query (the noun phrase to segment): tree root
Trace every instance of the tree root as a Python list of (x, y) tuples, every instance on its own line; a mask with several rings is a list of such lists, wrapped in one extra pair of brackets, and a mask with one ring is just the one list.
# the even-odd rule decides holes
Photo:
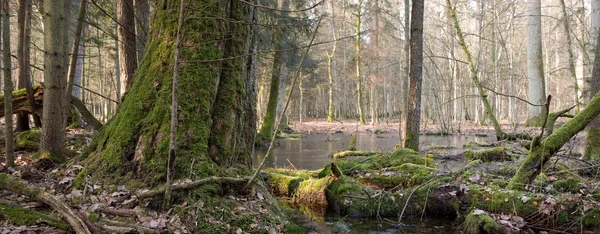
[(102, 220), (100, 221), (101, 225), (101, 228), (107, 232), (112, 233), (160, 233), (159, 231), (137, 225), (126, 223), (110, 220)]
[(65, 204), (56, 198), (52, 195), (39, 189), (32, 187), (21, 182), (4, 173), (0, 173), (0, 189), (2, 189), (10, 191), (33, 198), (48, 205), (58, 212), (63, 218), (73, 229), (77, 233), (92, 234), (88, 228), (85, 223), (78, 215), (78, 214)]
[[(193, 189), (202, 185), (212, 183), (238, 184), (242, 184), (248, 182), (250, 179), (250, 177), (243, 177), (239, 178), (229, 177), (218, 177), (212, 176), (199, 180), (177, 184), (172, 185), (172, 191), (179, 191)], [(137, 195), (138, 199), (145, 199), (164, 195), (165, 190), (163, 185), (159, 187), (149, 191), (139, 192)]]

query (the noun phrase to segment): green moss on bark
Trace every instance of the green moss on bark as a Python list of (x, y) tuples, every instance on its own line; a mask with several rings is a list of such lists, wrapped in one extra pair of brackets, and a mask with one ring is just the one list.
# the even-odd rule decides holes
[[(112, 182), (136, 179), (153, 186), (165, 180), (170, 124), (171, 85), (173, 69), (173, 55), (177, 26), (179, 2), (173, 1), (159, 2), (153, 17), (153, 22), (145, 57), (135, 74), (133, 81), (115, 115), (97, 135), (84, 154), (86, 171), (95, 180), (103, 180)], [(213, 106), (217, 90), (218, 78), (222, 68), (222, 62), (195, 62), (181, 64), (179, 80), (179, 104), (178, 113), (179, 123), (177, 135), (175, 170), (174, 179), (188, 177), (191, 172), (200, 177), (214, 175), (219, 169), (208, 155), (208, 140), (211, 133)], [(209, 41), (220, 42), (224, 36), (223, 21), (213, 17), (198, 17), (198, 19), (187, 21), (183, 26), (185, 34), (181, 51), (181, 61), (194, 61), (219, 60), (223, 57), (221, 43), (205, 43)], [(189, 8), (202, 6), (203, 11), (195, 11), (190, 17), (203, 12), (226, 16), (225, 6), (194, 1), (189, 3)]]

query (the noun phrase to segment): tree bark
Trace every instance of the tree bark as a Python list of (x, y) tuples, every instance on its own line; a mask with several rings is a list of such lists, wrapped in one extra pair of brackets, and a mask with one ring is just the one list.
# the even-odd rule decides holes
[(4, 95), (5, 109), (5, 132), (4, 130), (5, 138), (5, 162), (7, 167), (14, 167), (14, 153), (13, 130), (12, 107), (12, 92), (13, 88), (12, 81), (12, 72), (10, 50), (10, 39), (9, 0), (4, 0), (2, 3), (2, 38), (3, 58), (4, 84), (4, 93), (8, 95)]
[[(177, 156), (174, 165), (173, 180), (193, 175), (199, 178), (216, 174), (220, 167), (208, 156), (214, 145), (224, 148), (216, 148), (221, 152), (226, 148), (234, 149), (238, 141), (228, 141), (229, 133), (244, 132), (238, 128), (238, 123), (248, 121), (238, 116), (228, 117), (232, 110), (239, 111), (242, 106), (238, 98), (226, 105), (226, 101), (245, 94), (245, 87), (235, 82), (242, 82), (240, 73), (245, 66), (240, 62), (245, 48), (246, 24), (238, 22), (247, 15), (248, 5), (232, 0), (233, 4), (208, 4), (210, 1), (186, 1), (187, 9), (204, 9), (200, 11), (188, 11), (187, 17), (194, 19), (183, 22), (183, 43), (180, 54), (182, 63), (179, 73), (179, 105), (176, 152)], [(143, 182), (150, 186), (154, 186), (165, 181), (169, 147), (171, 90), (174, 62), (172, 58), (175, 47), (178, 15), (172, 13), (179, 11), (180, 1), (162, 1), (157, 3), (153, 16), (146, 53), (140, 67), (136, 72), (136, 77), (113, 118), (96, 135), (85, 154), (85, 170), (81, 175), (90, 175), (93, 180), (131, 179)], [(249, 158), (240, 157), (231, 160), (237, 165), (248, 167)], [(224, 38), (230, 38), (232, 34), (239, 35), (231, 40), (230, 52), (221, 51), (225, 48)], [(231, 158), (220, 158), (218, 154), (214, 161), (229, 162)], [(251, 147), (244, 147), (238, 156), (251, 151)], [(225, 116), (220, 123), (215, 122), (216, 116)], [(216, 125), (224, 126), (221, 131), (213, 131)], [(217, 62), (198, 62), (196, 61), (217, 60)], [(222, 43), (206, 43), (208, 40)], [(205, 13), (215, 17), (206, 18)], [(232, 55), (224, 59), (225, 54)], [(232, 131), (228, 126), (234, 126)], [(236, 85), (229, 86), (228, 82)]]
[[(600, 113), (600, 92), (596, 92), (595, 96), (591, 99), (587, 106), (573, 118), (555, 131), (537, 145), (534, 144), (527, 157), (521, 164), (519, 168), (507, 186), (507, 189), (522, 189), (527, 185), (532, 183), (539, 174), (551, 157), (557, 152), (575, 135), (581, 131), (597, 117)], [(596, 81), (600, 80), (600, 50), (598, 50), (600, 43), (599, 39), (596, 45), (595, 59), (592, 74), (592, 80)]]
[(149, 29), (150, 17), (150, 9), (149, 0), (135, 0), (134, 5), (135, 3), (135, 14), (136, 24), (135, 30), (137, 39), (136, 42), (137, 57), (138, 67), (140, 63), (141, 64), (144, 54), (147, 41), (147, 34)]
[(44, 95), (43, 122), (42, 135), (40, 145), (40, 151), (44, 153), (48, 152), (52, 155), (59, 154), (63, 149), (65, 141), (65, 131), (64, 124), (66, 100), (65, 96), (66, 92), (66, 66), (65, 62), (67, 57), (66, 38), (68, 23), (67, 17), (64, 11), (64, 7), (66, 0), (46, 0), (44, 3), (44, 26), (45, 30), (44, 41), (44, 86), (45, 84)]
[[(25, 20), (25, 16), (27, 9), (27, 5), (26, 0), (18, 0), (17, 23), (17, 39), (17, 65), (18, 69), (17, 78), (17, 89), (21, 89), (26, 87), (27, 81), (26, 73), (25, 69), (29, 65), (29, 61), (25, 60), (24, 51), (24, 37), (26, 24)], [(26, 131), (30, 129), (29, 122), (29, 115), (24, 113), (17, 113), (16, 118), (16, 122), (15, 131), (18, 132), (22, 131)]]
[[(67, 99), (65, 103), (70, 103), (71, 96), (73, 95), (73, 86), (75, 78), (75, 75), (79, 59), (79, 51), (82, 32), (87, 3), (87, 0), (81, 0), (80, 5), (78, 11), (76, 26), (74, 38), (72, 46), (71, 53), (70, 61), (68, 71), (68, 77), (67, 90), (65, 95)], [(70, 105), (67, 105), (66, 113), (68, 113)], [(67, 122), (65, 117), (65, 127)]]
[(357, 90), (356, 88), (357, 96), (357, 107), (359, 119), (361, 125), (366, 125), (364, 114), (364, 101), (362, 89), (362, 79), (360, 58), (361, 48), (361, 20), (362, 14), (363, 0), (358, 0), (356, 17), (355, 28), (356, 35), (355, 42), (355, 54), (356, 74), (357, 84), (356, 82)]
[(134, 9), (133, 0), (117, 0), (117, 13), (118, 23), (117, 30), (119, 42), (118, 43), (118, 50), (120, 61), (119, 60), (120, 80), (120, 99), (123, 99), (123, 95), (127, 90), (133, 79), (134, 73), (137, 68), (136, 39), (135, 32)]
[[(585, 140), (584, 149), (583, 159), (587, 159), (600, 160), (600, 117), (596, 117), (588, 126)], [(600, 29), (600, 0), (592, 0), (592, 42), (597, 43), (599, 35)], [(589, 82), (588, 92), (592, 94), (596, 93), (600, 91), (600, 77), (596, 76), (592, 76), (591, 80)]]
[[(331, 124), (334, 120), (334, 98), (333, 93), (334, 77), (335, 67), (335, 53), (337, 46), (337, 38), (335, 30), (335, 12), (334, 1), (331, 1), (331, 31), (333, 39), (334, 40), (330, 54), (327, 54), (328, 62), (328, 66), (329, 88), (329, 96), (328, 113), (327, 122)], [(300, 117), (302, 114), (300, 112)]]
[(528, 98), (531, 103), (538, 105), (539, 106), (528, 105), (528, 123), (525, 125), (534, 126), (539, 126), (547, 112), (543, 106), (546, 100), (544, 72), (542, 56), (541, 13), (541, 0), (528, 0), (527, 3), (528, 12), (527, 37), (527, 59), (528, 81)]
[(409, 74), (410, 78), (409, 99), (409, 107), (407, 115), (407, 126), (404, 132), (406, 132), (406, 136), (404, 140), (404, 147), (412, 149), (418, 152), (419, 148), (419, 135), (420, 127), (421, 105), (422, 68), (423, 62), (423, 28), (424, 0), (412, 0), (411, 19), (410, 55), (411, 61)]
[(410, 57), (410, 43), (409, 45), (410, 37), (410, 27), (409, 29), (410, 21), (410, 13), (409, 9), (411, 0), (404, 0), (404, 46), (403, 53), (404, 51), (403, 65), (404, 75), (403, 73), (402, 90), (402, 104), (400, 126), (399, 132), (401, 143), (406, 139), (406, 134), (405, 130), (407, 127), (407, 115), (409, 106), (408, 103), (408, 87), (410, 79), (409, 75)]

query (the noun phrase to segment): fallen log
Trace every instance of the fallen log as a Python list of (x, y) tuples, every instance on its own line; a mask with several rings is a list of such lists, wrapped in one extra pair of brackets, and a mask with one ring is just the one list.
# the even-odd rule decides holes
[[(29, 102), (27, 98), (27, 94), (25, 89), (15, 90), (12, 94), (13, 96), (12, 106), (13, 104), (13, 114), (15, 114), (24, 112), (29, 114), (33, 113)], [(100, 121), (96, 119), (93, 115), (77, 97), (71, 96), (71, 103), (76, 110), (81, 114), (81, 118), (88, 123), (89, 123), (94, 130), (99, 130), (103, 125)], [(38, 107), (35, 114), (42, 118), (43, 98), (43, 94), (44, 92), (42, 86), (33, 86), (34, 96), (34, 100)], [(4, 117), (4, 96), (0, 94), (0, 117)]]
[(11, 191), (35, 199), (48, 205), (58, 212), (69, 225), (76, 233), (91, 234), (90, 230), (89, 230), (84, 221), (80, 218), (78, 214), (65, 204), (58, 199), (52, 195), (46, 192), (36, 188), (32, 187), (21, 182), (4, 173), (0, 173), (0, 189)]
[[(26, 89), (21, 89), (12, 92), (12, 96), (13, 96), (12, 100), (13, 114), (17, 113), (22, 112), (32, 113), (29, 101), (28, 101)], [(43, 96), (43, 90), (40, 85), (33, 87), (34, 97), (36, 104), (40, 107), (42, 106)], [(0, 117), (4, 117), (5, 112), (4, 109), (5, 105), (4, 100), (4, 95), (0, 95)], [(36, 110), (38, 115), (41, 116), (42, 112), (41, 108)]]

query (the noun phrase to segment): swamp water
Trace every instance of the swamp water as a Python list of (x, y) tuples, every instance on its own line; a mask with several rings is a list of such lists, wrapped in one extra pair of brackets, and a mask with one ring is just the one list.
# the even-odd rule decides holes
[[(346, 233), (369, 234), (398, 233), (457, 233), (458, 224), (448, 219), (414, 218), (403, 218), (401, 224), (393, 220), (378, 220), (374, 218), (364, 219), (354, 219), (341, 216), (333, 212), (326, 213), (325, 217), (312, 217), (301, 212), (297, 211), (293, 218), (298, 224), (304, 226), (311, 233)], [(267, 159), (265, 166), (273, 168), (285, 168), (315, 170), (319, 169), (336, 160), (328, 154), (347, 149), (351, 135), (340, 133), (338, 134), (307, 134), (298, 139), (277, 139), (271, 154)], [(493, 141), (495, 137), (455, 135), (446, 136), (428, 135), (420, 135), (421, 149), (428, 149), (435, 154), (446, 155), (458, 154), (464, 151), (462, 146), (472, 141), (484, 143)], [(356, 146), (358, 150), (385, 152), (391, 152), (399, 141), (398, 133), (373, 134), (367, 133), (358, 133), (356, 137)], [(438, 168), (450, 170), (464, 166), (464, 162), (439, 160), (443, 163), (436, 162)], [(257, 149), (254, 161), (255, 166), (260, 164), (267, 151), (263, 149)]]

